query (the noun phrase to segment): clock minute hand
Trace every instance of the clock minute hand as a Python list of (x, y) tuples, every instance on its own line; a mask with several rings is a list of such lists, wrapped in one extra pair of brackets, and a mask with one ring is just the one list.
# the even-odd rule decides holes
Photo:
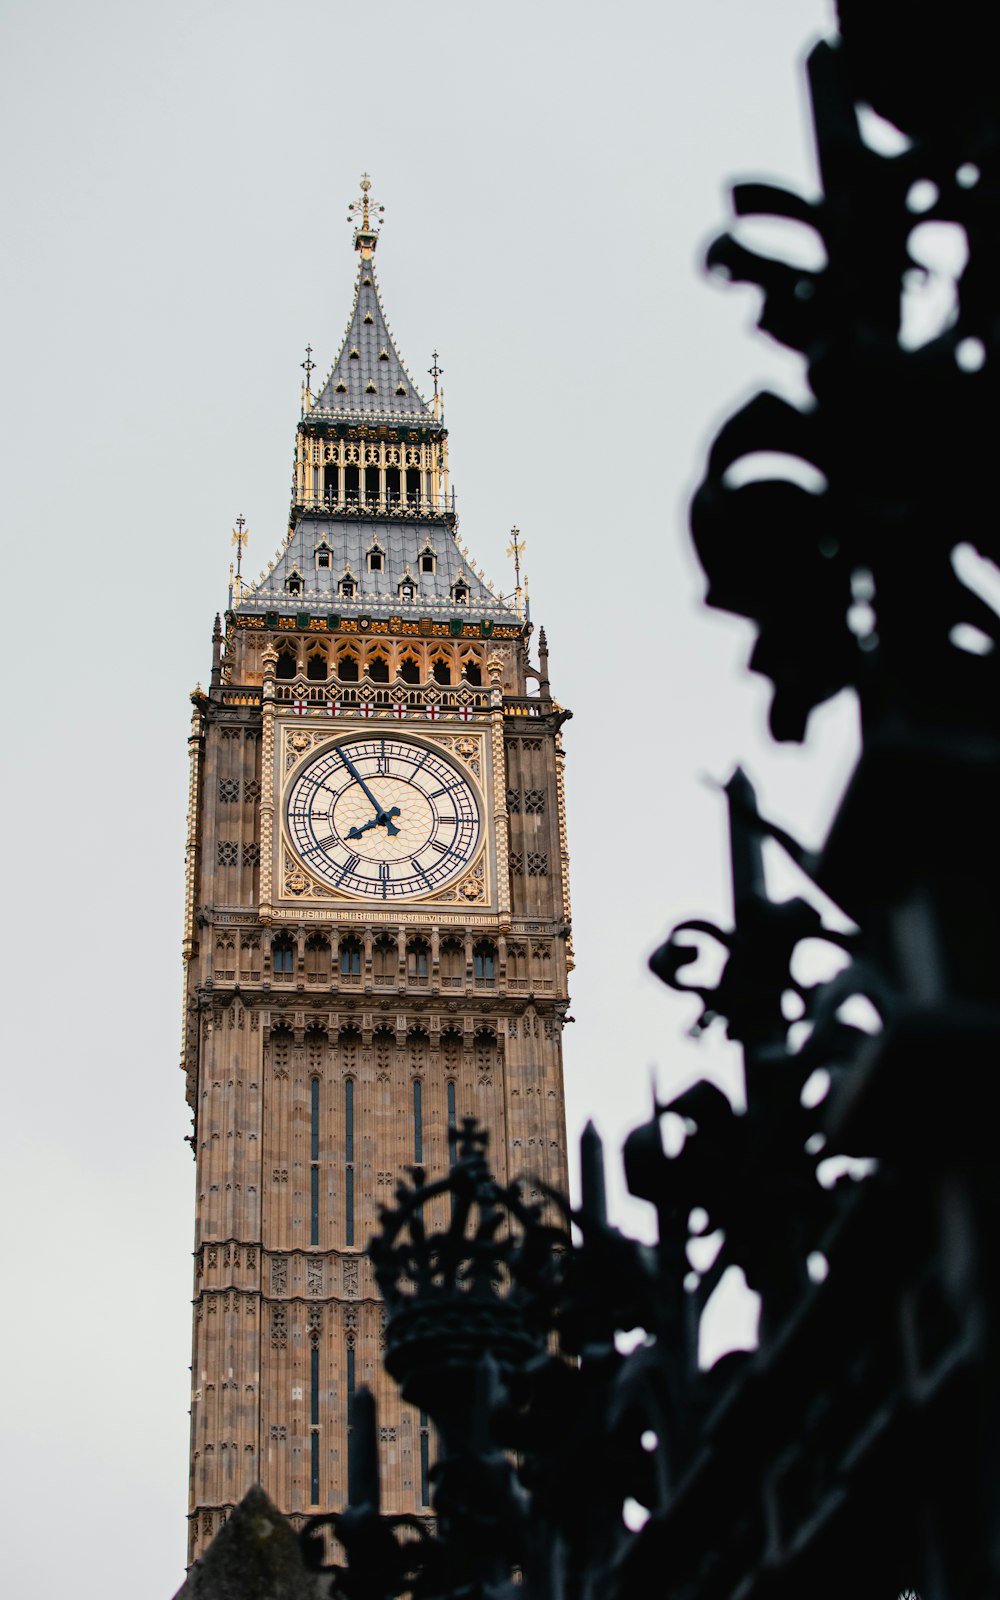
[[(339, 746), (337, 752), (346, 769), (359, 785), (371, 804), (376, 813), (373, 823), (365, 826), (375, 825), (384, 822), (388, 834), (395, 835), (400, 831), (392, 824), (391, 817), (399, 814), (399, 808), (395, 807), (388, 811), (383, 808), (349, 757), (344, 752)], [(357, 836), (349, 832), (348, 837)]]

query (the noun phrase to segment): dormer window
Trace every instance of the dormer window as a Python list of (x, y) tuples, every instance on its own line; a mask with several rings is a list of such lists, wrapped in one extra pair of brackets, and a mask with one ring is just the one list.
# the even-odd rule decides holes
[(343, 576), (338, 585), (338, 592), (342, 599), (352, 599), (355, 597), (357, 585), (353, 576), (348, 573)]
[(341, 380), (339, 380), (335, 387), (335, 392), (340, 393), (347, 393), (347, 385)]
[(454, 602), (458, 604), (468, 604), (470, 592), (468, 584), (460, 578), (452, 587), (451, 592), (451, 596)]
[(332, 552), (330, 547), (325, 542), (318, 545), (315, 550), (315, 559), (317, 569), (329, 569), (331, 566)]
[(370, 572), (377, 572), (381, 573), (384, 569), (384, 562), (385, 558), (383, 550), (377, 547), (372, 547), (368, 553), (368, 566)]
[(414, 582), (409, 580), (405, 580), (399, 584), (399, 596), (402, 601), (413, 601), (416, 597), (416, 586)]
[(374, 318), (371, 312), (367, 311), (364, 316), (363, 320), (366, 325), (370, 325), (374, 323)]
[(370, 380), (366, 387), (366, 393), (373, 394), (377, 393), (375, 384), (372, 382)]
[(419, 569), (422, 574), (434, 574), (436, 567), (436, 557), (433, 551), (428, 547), (421, 551), (419, 557)]
[(360, 360), (359, 352), (356, 347), (352, 347), (349, 353), (349, 359), (355, 361)]
[(379, 354), (378, 361), (388, 362), (389, 358), (388, 351), (383, 347)]
[(288, 594), (293, 595), (300, 595), (303, 590), (303, 581), (301, 576), (297, 571), (293, 571), (286, 576), (285, 585), (285, 589)]
[(405, 386), (400, 382), (395, 389), (395, 394), (401, 396), (405, 395), (407, 392)]

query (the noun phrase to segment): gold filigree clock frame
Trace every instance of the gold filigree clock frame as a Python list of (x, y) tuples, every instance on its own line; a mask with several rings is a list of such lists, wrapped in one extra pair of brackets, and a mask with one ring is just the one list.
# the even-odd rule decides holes
[[(477, 921), (484, 913), (493, 921), (497, 915), (497, 855), (492, 794), (503, 793), (501, 769), (498, 790), (493, 739), (488, 718), (474, 724), (443, 722), (432, 727), (396, 720), (346, 718), (332, 726), (329, 720), (292, 720), (274, 716), (269, 742), (265, 737), (262, 767), (272, 792), (262, 796), (262, 858), (269, 861), (266, 902), (262, 880), (262, 920), (365, 921), (419, 920), (423, 912), (429, 921), (442, 921), (442, 912), (462, 913), (456, 920)], [(371, 735), (376, 731), (426, 745), (450, 758), (469, 779), (478, 796), (483, 822), (483, 842), (468, 868), (443, 890), (394, 902), (391, 906), (341, 893), (310, 873), (292, 849), (284, 820), (285, 797), (305, 763), (319, 751), (349, 736)], [(264, 837), (265, 814), (268, 818), (270, 839)]]

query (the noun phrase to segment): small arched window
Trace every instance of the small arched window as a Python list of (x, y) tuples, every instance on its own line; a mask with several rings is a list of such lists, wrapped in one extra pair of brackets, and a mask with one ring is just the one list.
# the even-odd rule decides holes
[(342, 682), (359, 682), (359, 664), (357, 656), (351, 652), (345, 652), (340, 655), (337, 662), (337, 675)]
[(317, 650), (308, 655), (306, 675), (308, 680), (315, 681), (325, 681), (327, 674), (327, 660), (325, 654), (322, 650)]
[(451, 668), (450, 664), (446, 659), (438, 658), (433, 662), (433, 676), (435, 681), (441, 684), (450, 685), (451, 681)]
[(456, 938), (450, 937), (442, 941), (440, 947), (440, 968), (442, 983), (451, 986), (458, 986), (465, 978), (465, 955), (464, 944)]
[(415, 938), (410, 940), (407, 946), (407, 975), (410, 983), (425, 984), (428, 978), (430, 953), (427, 942), (421, 938)]
[(418, 661), (413, 656), (406, 656), (401, 661), (399, 667), (399, 676), (404, 682), (417, 685), (420, 681), (420, 670)]
[(376, 939), (373, 946), (373, 981), (383, 983), (395, 982), (398, 974), (398, 946), (389, 934), (383, 934)]
[(355, 937), (349, 936), (341, 941), (340, 948), (340, 973), (342, 977), (349, 978), (360, 977), (362, 950), (360, 943)]
[(482, 672), (478, 663), (472, 660), (467, 660), (464, 665), (462, 676), (470, 685), (478, 687), (482, 685)]
[(293, 973), (294, 967), (295, 943), (291, 936), (287, 934), (280, 934), (272, 941), (272, 970), (275, 976), (289, 976)]
[(297, 656), (294, 647), (286, 644), (279, 649), (275, 673), (277, 679), (284, 680), (290, 680), (295, 677), (297, 668)]
[(475, 945), (473, 953), (473, 973), (476, 983), (490, 984), (494, 983), (496, 974), (496, 947), (489, 940), (482, 940)]
[(314, 933), (307, 938), (305, 945), (305, 974), (307, 981), (329, 981), (331, 970), (331, 953), (329, 940), (324, 934)]
[(387, 683), (389, 679), (389, 666), (387, 657), (381, 651), (370, 656), (367, 667), (367, 674), (371, 682), (380, 683)]

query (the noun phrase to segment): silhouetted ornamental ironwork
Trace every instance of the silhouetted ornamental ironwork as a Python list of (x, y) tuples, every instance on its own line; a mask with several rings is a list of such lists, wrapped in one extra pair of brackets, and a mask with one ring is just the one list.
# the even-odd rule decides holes
[[(804, 357), (812, 401), (801, 407), (766, 392), (749, 401), (719, 432), (692, 507), (693, 540), (708, 578), (707, 602), (754, 622), (753, 669), (772, 680), (771, 732), (778, 741), (803, 741), (813, 709), (846, 688), (858, 697), (862, 751), (825, 839), (811, 850), (761, 812), (751, 780), (738, 768), (726, 785), (732, 882), (730, 922), (681, 921), (650, 960), (665, 984), (699, 1000), (698, 1032), (718, 1023), (743, 1055), (743, 1096), (738, 1106), (707, 1080), (655, 1107), (623, 1146), (627, 1188), (655, 1208), (656, 1242), (639, 1245), (607, 1221), (601, 1141), (591, 1127), (581, 1141), (581, 1206), (549, 1193), (543, 1208), (490, 1177), (483, 1132), (466, 1122), (450, 1174), (432, 1181), (417, 1167), (400, 1187), (370, 1250), (387, 1309), (386, 1368), (437, 1432), (437, 1458), (429, 1474), (433, 1519), (381, 1515), (373, 1397), (360, 1389), (354, 1402), (349, 1505), (308, 1525), (304, 1546), (331, 1593), (352, 1599), (647, 1600), (770, 1600), (844, 1596), (993, 1600), (1000, 1598), (1000, 1302), (997, 1138), (990, 1093), (1000, 1057), (1000, 651), (995, 435), (1000, 409), (1000, 112), (996, 12), (961, 0), (944, 11), (840, 0), (841, 39), (815, 47), (808, 66), (822, 193), (810, 201), (763, 182), (734, 189), (737, 216), (777, 218), (809, 231), (821, 248), (811, 269), (761, 254), (728, 234), (710, 248), (709, 267), (763, 290), (762, 329)], [(707, 1364), (699, 1354), (705, 1310), (727, 1273), (739, 1274), (760, 1305), (756, 1342)], [(951, 308), (935, 327), (917, 329), (907, 308), (928, 224), (962, 245)], [(782, 902), (771, 895), (764, 864), (776, 848), (801, 872), (802, 893)], [(825, 977), (806, 977), (806, 948), (826, 953)], [(713, 981), (692, 977), (710, 946), (719, 958)]]

